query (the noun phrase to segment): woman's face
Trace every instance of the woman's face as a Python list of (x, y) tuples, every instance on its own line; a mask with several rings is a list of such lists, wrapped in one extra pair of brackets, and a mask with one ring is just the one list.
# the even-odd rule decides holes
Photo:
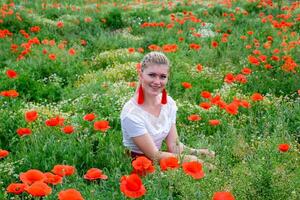
[(160, 94), (165, 87), (166, 83), (167, 85), (168, 77), (168, 73), (169, 67), (166, 65), (150, 65), (144, 69), (140, 74), (140, 81), (143, 87), (143, 91), (148, 95), (151, 95), (156, 96)]

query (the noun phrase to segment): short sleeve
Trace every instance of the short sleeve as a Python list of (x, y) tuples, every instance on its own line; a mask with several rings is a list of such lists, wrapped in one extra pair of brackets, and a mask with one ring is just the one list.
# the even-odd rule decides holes
[(126, 117), (121, 121), (121, 125), (123, 129), (127, 135), (127, 136), (131, 138), (134, 137), (138, 136), (143, 135), (148, 132), (143, 121), (142, 120), (135, 117)]
[(172, 98), (170, 104), (171, 109), (170, 113), (171, 117), (171, 121), (173, 125), (174, 124), (176, 123), (176, 116), (178, 108), (177, 109), (176, 103)]

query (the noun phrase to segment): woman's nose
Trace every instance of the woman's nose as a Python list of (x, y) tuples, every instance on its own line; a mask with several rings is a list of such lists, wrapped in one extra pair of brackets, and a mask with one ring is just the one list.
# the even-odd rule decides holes
[(157, 75), (155, 78), (154, 76), (153, 82), (157, 84), (160, 84), (160, 79)]

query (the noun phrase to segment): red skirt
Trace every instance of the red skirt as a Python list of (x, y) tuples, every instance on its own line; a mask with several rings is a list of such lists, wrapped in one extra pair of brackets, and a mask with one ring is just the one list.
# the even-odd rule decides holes
[(138, 153), (128, 150), (126, 150), (126, 154), (132, 158), (132, 160), (134, 160), (138, 157), (143, 156), (148, 157), (144, 155), (146, 154)]

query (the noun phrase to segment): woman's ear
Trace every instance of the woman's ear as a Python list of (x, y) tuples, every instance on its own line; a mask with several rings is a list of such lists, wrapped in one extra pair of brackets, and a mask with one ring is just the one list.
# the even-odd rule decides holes
[(138, 74), (139, 81), (141, 81), (142, 77), (142, 71), (140, 70), (139, 69)]

